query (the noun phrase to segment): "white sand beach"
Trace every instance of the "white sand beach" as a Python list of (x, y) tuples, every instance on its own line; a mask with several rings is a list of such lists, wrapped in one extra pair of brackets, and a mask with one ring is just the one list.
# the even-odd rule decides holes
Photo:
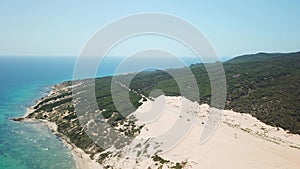
[(61, 134), (59, 134), (57, 130), (57, 126), (55, 123), (46, 121), (43, 120), (54, 134), (58, 134), (63, 143), (68, 147), (72, 154), (74, 158), (74, 160), (78, 169), (101, 169), (102, 167), (101, 165), (94, 160), (92, 160), (88, 154), (87, 154), (81, 149), (77, 147), (72, 143), (69, 140), (69, 139), (64, 136), (61, 136)]

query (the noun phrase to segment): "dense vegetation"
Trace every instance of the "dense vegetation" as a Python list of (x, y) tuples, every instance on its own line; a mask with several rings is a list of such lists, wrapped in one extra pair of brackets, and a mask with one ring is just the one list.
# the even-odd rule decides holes
[(226, 108), (236, 110), (236, 111), (250, 113), (262, 121), (268, 124), (281, 127), (290, 131), (291, 132), (300, 134), (300, 105), (299, 107), (300, 99), (300, 53), (284, 54), (259, 61), (239, 63), (230, 62), (224, 64), (227, 80), (228, 92)]

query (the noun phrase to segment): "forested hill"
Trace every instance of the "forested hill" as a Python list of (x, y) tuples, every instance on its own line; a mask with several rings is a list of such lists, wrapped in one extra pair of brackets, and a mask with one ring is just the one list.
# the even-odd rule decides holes
[(300, 105), (299, 107), (300, 99), (300, 52), (295, 53), (281, 54), (261, 54), (253, 55), (253, 60), (247, 56), (242, 56), (225, 63), (224, 64), (228, 86), (228, 92), (226, 108), (237, 111), (249, 113), (266, 123), (275, 126), (279, 126), (289, 130), (294, 133), (300, 134)]
[(271, 59), (279, 59), (285, 57), (291, 57), (296, 56), (300, 54), (300, 52), (286, 53), (266, 53), (260, 52), (262, 53), (252, 54), (248, 54), (235, 57), (234, 58), (227, 61), (227, 63), (239, 63), (252, 62), (263, 61)]

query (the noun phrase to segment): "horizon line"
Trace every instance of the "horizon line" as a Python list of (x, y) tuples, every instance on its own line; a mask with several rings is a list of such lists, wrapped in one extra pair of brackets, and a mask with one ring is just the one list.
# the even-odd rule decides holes
[[(258, 51), (251, 53), (252, 52), (247, 52), (231, 56), (217, 56), (220, 58), (224, 58), (222, 59), (228, 58), (226, 59), (233, 58), (246, 55), (253, 55), (262, 53), (267, 54), (282, 54), (295, 53), (300, 52), (300, 48), (299, 50), (285, 51)], [(6, 54), (0, 54), (0, 57), (64, 57), (75, 58), (81, 55), (35, 55), (37, 54), (32, 55), (24, 54), (26, 55), (18, 54), (10, 54), (4, 55)], [(122, 55), (116, 56), (108, 55), (104, 57), (127, 57), (125, 56), (120, 56)], [(178, 57), (180, 57), (191, 58), (196, 56), (184, 56), (182, 55)], [(94, 56), (89, 56), (92, 57), (96, 57)]]

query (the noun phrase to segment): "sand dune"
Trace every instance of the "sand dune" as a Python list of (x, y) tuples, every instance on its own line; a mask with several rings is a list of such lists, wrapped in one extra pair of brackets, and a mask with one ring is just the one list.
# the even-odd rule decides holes
[[(255, 118), (248, 114), (242, 114), (226, 110), (217, 110), (221, 112), (222, 119), (217, 130), (207, 142), (203, 144), (199, 144), (199, 140), (211, 109), (208, 105), (199, 105), (184, 98), (180, 97), (169, 97), (161, 96), (153, 101), (147, 101), (132, 114), (139, 119), (145, 120), (144, 114), (153, 112), (154, 120), (147, 123), (142, 130), (140, 135), (128, 146), (124, 149), (121, 157), (114, 157), (104, 162), (107, 165), (115, 166), (115, 168), (170, 168), (178, 163), (186, 168), (223, 169), (241, 169), (267, 169), (300, 169), (300, 135), (289, 134), (282, 129), (266, 125)], [(191, 123), (195, 122), (192, 127), (184, 137), (168, 151), (158, 154), (161, 158), (170, 161), (163, 164), (146, 157), (152, 156), (155, 151), (164, 149), (157, 146), (162, 144), (158, 138), (170, 129), (180, 119), (185, 119), (185, 123)], [(147, 152), (134, 158), (132, 158), (135, 153), (147, 149)], [(197, 112), (195, 121), (187, 118), (195, 117), (187, 114)], [(154, 106), (161, 106), (160, 102), (166, 103), (163, 109)], [(164, 110), (160, 113), (154, 112), (153, 111)], [(179, 109), (186, 113), (180, 114)], [(138, 144), (142, 144), (137, 148)]]

